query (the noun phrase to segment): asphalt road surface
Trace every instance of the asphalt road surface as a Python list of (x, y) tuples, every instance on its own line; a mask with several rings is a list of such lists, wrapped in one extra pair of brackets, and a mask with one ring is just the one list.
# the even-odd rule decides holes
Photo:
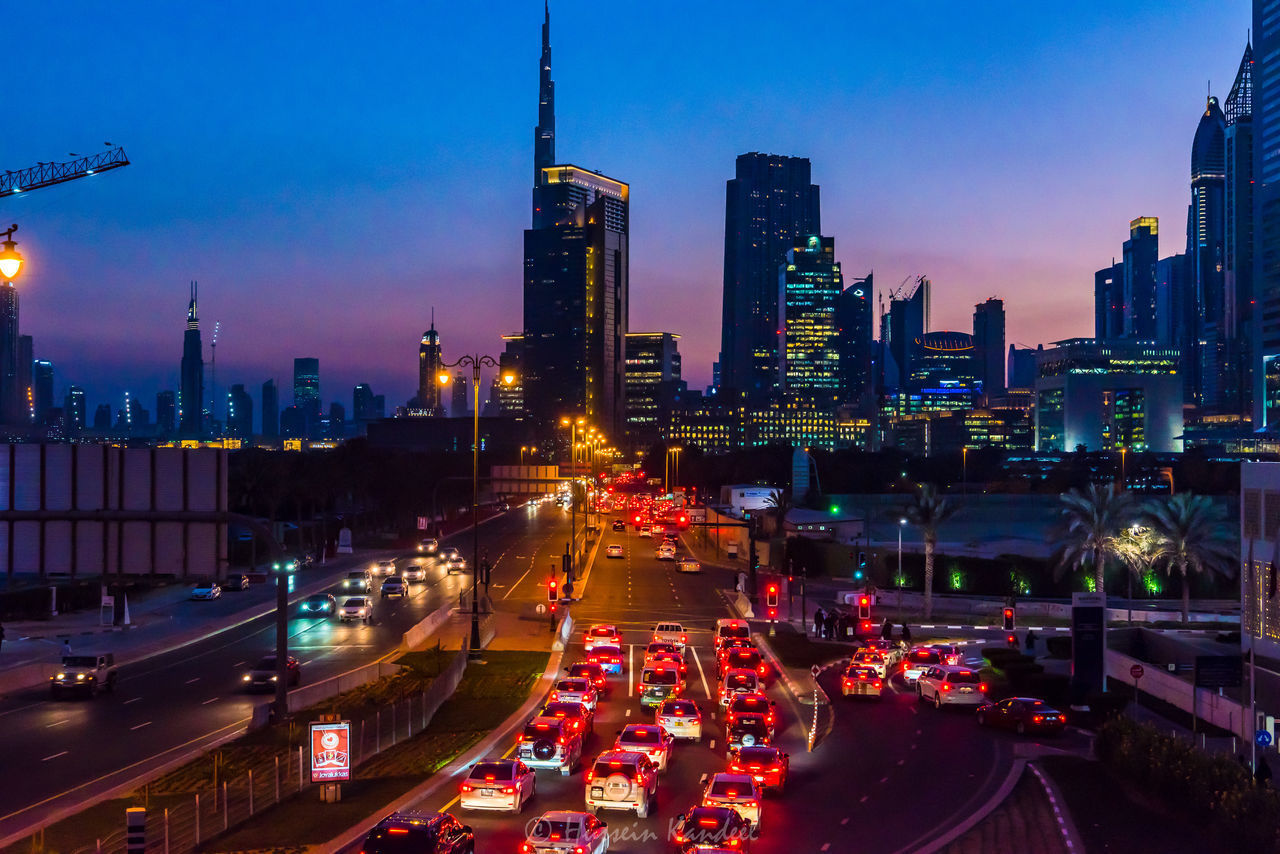
[[(0, 702), (0, 718), (8, 779), (13, 783), (15, 769), (21, 769), (21, 784), (0, 786), (0, 838), (16, 832), (65, 807), (108, 790), (195, 747), (217, 741), (247, 724), (253, 705), (270, 700), (270, 695), (244, 693), (241, 682), (244, 671), (262, 656), (274, 652), (274, 615), (268, 614), (173, 651), (121, 666), (116, 691), (91, 700), (76, 698), (51, 700), (45, 688), (16, 693)], [(405, 631), (443, 604), (455, 601), (471, 584), (470, 572), (450, 575), (430, 561), (426, 581), (411, 584), (408, 598), (384, 600), (375, 594), (374, 621), (370, 625), (291, 615), (288, 625), (290, 652), (301, 660), (304, 684), (317, 682), (377, 659), (395, 649)], [(512, 594), (534, 586), (529, 570), (536, 561), (547, 565), (563, 551), (568, 535), (568, 514), (555, 506), (521, 507), (480, 525), (480, 543), (494, 565), (492, 580), (496, 599), (499, 587)], [(185, 603), (194, 608), (213, 606), (229, 613), (244, 606), (235, 594), (225, 594), (221, 601)], [(460, 549), (470, 566), (472, 534), (466, 530), (443, 541)], [(340, 601), (343, 571), (335, 571), (333, 591)]]

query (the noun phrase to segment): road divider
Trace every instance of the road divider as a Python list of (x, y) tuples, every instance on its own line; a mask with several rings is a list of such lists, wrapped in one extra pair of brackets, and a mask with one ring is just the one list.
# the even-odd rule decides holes
[(573, 631), (574, 622), (569, 610), (569, 606), (566, 604), (564, 615), (560, 622), (559, 627), (551, 647), (553, 651), (564, 651)]

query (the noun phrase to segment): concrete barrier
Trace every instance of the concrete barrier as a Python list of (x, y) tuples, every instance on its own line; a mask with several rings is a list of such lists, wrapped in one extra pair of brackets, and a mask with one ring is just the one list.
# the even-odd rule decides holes
[(437, 609), (430, 614), (403, 634), (401, 648), (405, 650), (413, 649), (421, 644), (449, 620), (451, 613), (451, 606), (446, 605)]
[[(933, 598), (934, 613), (991, 617), (994, 622), (999, 617), (1004, 606), (1003, 600), (982, 597), (935, 594)], [(1150, 609), (1144, 606), (1130, 612), (1127, 607), (1107, 608), (1108, 621), (1119, 622), (1128, 621), (1131, 612), (1133, 622), (1181, 622), (1181, 608)], [(1071, 619), (1071, 604), (1063, 602), (1018, 601), (1015, 605), (1019, 621), (1023, 623), (1029, 618), (1046, 617), (1067, 620)], [(892, 588), (882, 588), (875, 592), (875, 603), (882, 607), (897, 607), (900, 595), (902, 605), (908, 609), (923, 609), (923, 593), (911, 591), (898, 591)], [(1193, 611), (1189, 614), (1191, 623), (1202, 622), (1239, 623), (1239, 614)], [(836, 600), (846, 605), (855, 605), (857, 596), (863, 591), (837, 591)]]
[(55, 673), (59, 665), (54, 663), (35, 662), (6, 670), (0, 672), (0, 694), (39, 686), (48, 682), (49, 678)]
[(305, 685), (288, 692), (288, 707), (290, 712), (302, 710), (325, 700), (373, 681), (384, 676), (393, 675), (400, 671), (400, 666), (389, 662), (379, 661), (353, 669), (337, 676), (309, 685)]
[(739, 592), (735, 592), (732, 594), (728, 594), (729, 605), (741, 619), (750, 619), (754, 618), (754, 614), (750, 599), (746, 594)]
[(1134, 682), (1129, 669), (1134, 665), (1142, 665), (1145, 672), (1137, 684), (1141, 692), (1165, 701), (1188, 713), (1194, 713), (1199, 719), (1246, 738), (1252, 738), (1252, 727), (1248, 725), (1248, 709), (1241, 704), (1210, 689), (1195, 688), (1191, 682), (1148, 663), (1114, 650), (1108, 650), (1106, 656), (1106, 670), (1108, 679), (1132, 686)]
[(552, 646), (552, 651), (562, 651), (565, 649), (573, 630), (573, 619), (566, 607), (566, 611), (562, 619), (554, 640)]

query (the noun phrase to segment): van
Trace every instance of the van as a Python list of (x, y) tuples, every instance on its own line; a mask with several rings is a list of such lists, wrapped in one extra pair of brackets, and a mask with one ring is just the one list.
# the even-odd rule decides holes
[(728, 640), (745, 640), (750, 639), (750, 625), (746, 620), (725, 618), (717, 620), (714, 626), (714, 645), (717, 652)]
[(666, 663), (655, 662), (642, 668), (637, 689), (642, 707), (657, 707), (665, 700), (679, 696), (684, 688), (678, 668)]

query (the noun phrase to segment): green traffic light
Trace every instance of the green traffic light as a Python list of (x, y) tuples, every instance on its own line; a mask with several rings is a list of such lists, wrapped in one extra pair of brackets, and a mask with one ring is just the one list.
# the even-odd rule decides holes
[(839, 506), (833, 504), (830, 508), (830, 512), (832, 515), (839, 514), (840, 510)]

